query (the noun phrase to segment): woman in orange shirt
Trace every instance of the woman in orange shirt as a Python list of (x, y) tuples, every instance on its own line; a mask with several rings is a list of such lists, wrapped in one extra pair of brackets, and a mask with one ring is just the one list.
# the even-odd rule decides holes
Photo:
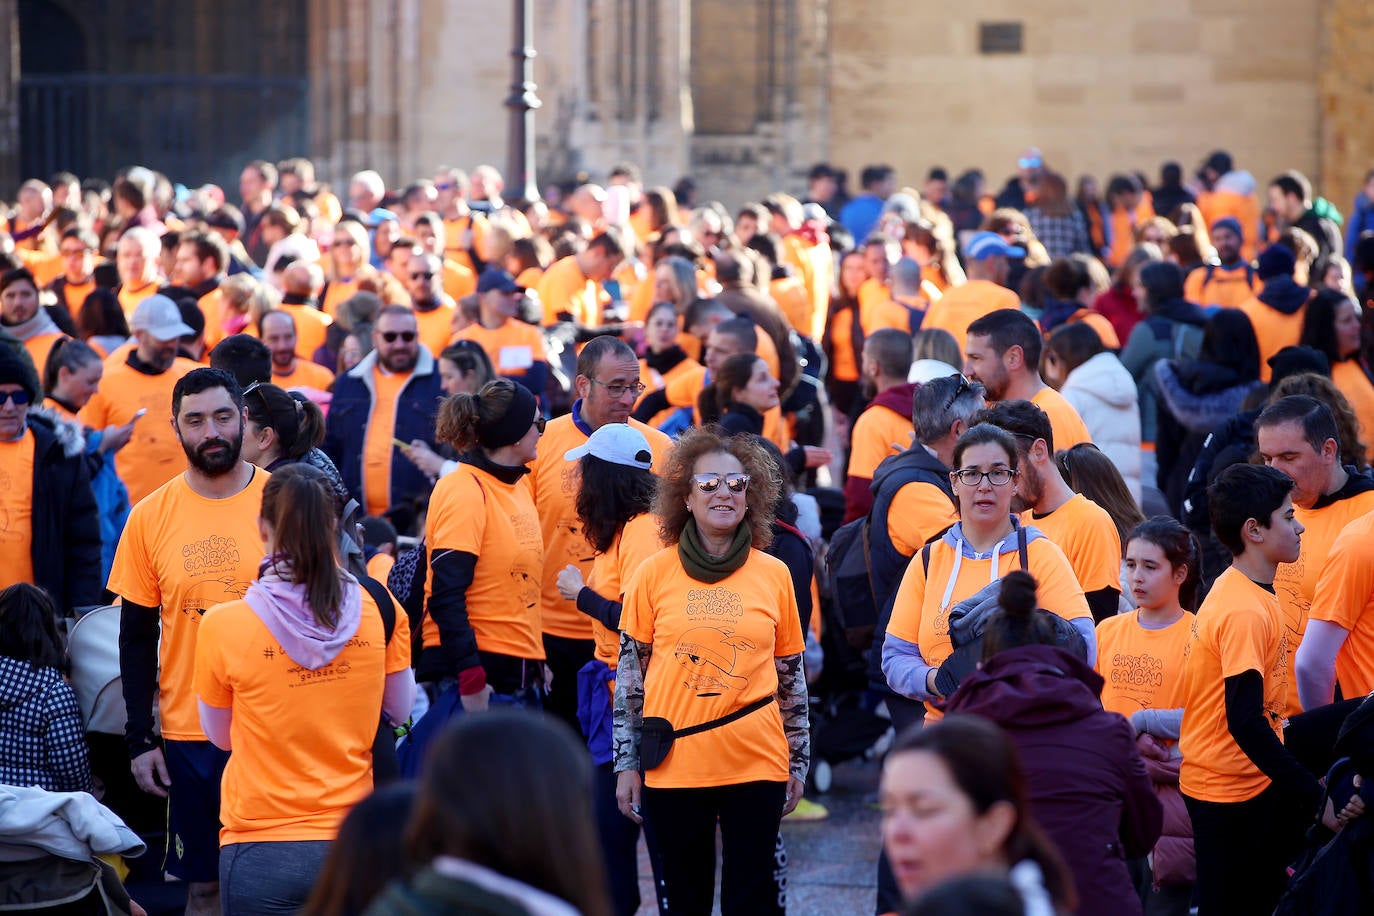
[(860, 393), (859, 367), (862, 359), (863, 336), (858, 291), (867, 277), (862, 250), (855, 250), (844, 255), (840, 263), (838, 283), (839, 289), (831, 299), (822, 340), (822, 347), (827, 358), (828, 370), (826, 385), (831, 404), (842, 418), (853, 413)]
[(1299, 344), (1316, 349), (1326, 354), (1331, 366), (1331, 380), (1349, 402), (1359, 422), (1359, 440), (1368, 448), (1374, 448), (1374, 383), (1360, 360), (1361, 334), (1361, 310), (1354, 300), (1339, 291), (1320, 290), (1309, 302), (1306, 308)]
[(233, 752), (225, 769), (221, 807), (220, 893), (225, 915), (295, 913), (306, 900), (329, 845), (348, 810), (373, 790), (372, 750), (381, 714), (394, 724), (407, 719), (414, 694), (405, 614), (396, 614), (397, 625), (388, 644), (381, 611), (371, 594), (337, 564), (335, 500), (324, 475), (315, 468), (295, 464), (270, 477), (263, 490), (260, 526), (267, 556), (243, 599), (213, 607), (201, 618), (194, 681), (204, 733), (216, 746)]
[[(646, 389), (639, 402), (654, 392), (663, 390), (672, 380), (700, 367), (700, 362), (689, 356), (679, 344), (679, 315), (675, 303), (661, 300), (649, 310), (645, 325), (646, 350), (641, 361), (641, 381)], [(676, 411), (671, 408), (659, 412), (647, 422), (656, 428)], [(669, 261), (676, 260), (686, 264), (685, 259), (670, 257)], [(654, 272), (657, 279), (659, 267)]]
[[(544, 648), (540, 636), (539, 590), (543, 574), (542, 536), (527, 475), (545, 424), (533, 394), (511, 380), (495, 379), (475, 394), (458, 393), (442, 403), (436, 425), (437, 437), (455, 448), (460, 456), (456, 468), (441, 478), (431, 497), (424, 536), (429, 559), (422, 653), (417, 667), (419, 680), (436, 683), (440, 695), (431, 716), (442, 703), (450, 712), (435, 717), (437, 725), (460, 708), (470, 713), (484, 711), (491, 700), (536, 707), (542, 706)], [(417, 728), (416, 747), (424, 742)]]
[(558, 592), (593, 620), (594, 658), (578, 674), (578, 713), (594, 767), (594, 809), (616, 914), (635, 914), (641, 902), (637, 862), (638, 826), (620, 814), (616, 802), (616, 779), (613, 769), (612, 721), (614, 676), (619, 654), (620, 622), (626, 585), (645, 559), (659, 551), (658, 519), (650, 512), (656, 489), (651, 448), (643, 433), (627, 424), (609, 423), (598, 428), (582, 445), (565, 452), (565, 460), (578, 462), (582, 482), (576, 502), (577, 517), (595, 555), (587, 583), (576, 565), (568, 565), (558, 574)]
[(1137, 610), (1105, 619), (1097, 627), (1099, 654), (1096, 669), (1103, 679), (1102, 706), (1129, 718), (1137, 737), (1137, 746), (1164, 810), (1163, 832), (1154, 849), (1152, 860), (1132, 866), (1152, 870), (1154, 892), (1150, 912), (1187, 912), (1196, 875), (1191, 823), (1177, 784), (1181, 757), (1176, 746), (1182, 718), (1182, 676), (1196, 608), (1200, 571), (1199, 547), (1187, 528), (1168, 516), (1158, 516), (1136, 526), (1127, 536), (1123, 581)]
[(749, 437), (723, 438), (708, 428), (685, 432), (668, 459), (654, 506), (668, 547), (645, 560), (626, 588), (615, 699), (614, 745), (619, 809), (634, 822), (650, 821), (661, 856), (660, 896), (666, 912), (708, 913), (713, 905), (717, 823), (725, 839), (720, 908), (725, 914), (784, 912), (772, 876), (780, 819), (800, 802), (809, 763), (809, 732), (802, 634), (791, 576), (785, 564), (761, 552), (770, 541), (777, 485), (762, 447)]

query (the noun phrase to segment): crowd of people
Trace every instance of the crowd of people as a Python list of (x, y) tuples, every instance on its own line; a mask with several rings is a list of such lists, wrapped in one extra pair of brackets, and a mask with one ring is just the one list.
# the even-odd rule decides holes
[[(0, 805), (0, 833), (55, 896), (89, 894), (95, 912), (278, 913), (637, 913), (785, 913), (789, 872), (782, 820), (824, 820), (814, 769), (843, 761), (825, 730), (869, 718), (889, 733), (848, 756), (884, 754), (876, 913), (1174, 913), (1369, 912), (1370, 828), (1360, 788), (1373, 771), (1374, 531), (1374, 171), (1346, 217), (1294, 170), (1261, 185), (1218, 150), (1186, 180), (1181, 166), (1070, 184), (1032, 148), (997, 193), (976, 169), (903, 187), (890, 166), (867, 166), (852, 197), (842, 171), (818, 163), (800, 197), (776, 191), (734, 210), (696, 198), (695, 184), (646, 188), (632, 164), (510, 200), (494, 167), (447, 168), (397, 188), (369, 170), (331, 191), (303, 158), (246, 165), (235, 204), (214, 184), (191, 189), (137, 166), (107, 182), (66, 174), (25, 182), (0, 217)], [(647, 849), (656, 901), (641, 900), (640, 843)], [(165, 871), (183, 892), (174, 905), (155, 903)]]

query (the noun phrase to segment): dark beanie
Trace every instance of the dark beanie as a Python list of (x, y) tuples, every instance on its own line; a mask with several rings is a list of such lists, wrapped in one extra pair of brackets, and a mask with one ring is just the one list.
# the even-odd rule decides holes
[(31, 401), (36, 401), (39, 395), (34, 372), (23, 360), (8, 343), (0, 343), (0, 384), (18, 384), (25, 390)]
[(1258, 256), (1256, 275), (1263, 281), (1280, 275), (1293, 276), (1296, 264), (1296, 259), (1292, 250), (1283, 244), (1275, 244), (1266, 249)]
[(1305, 373), (1314, 373), (1330, 378), (1331, 374), (1330, 362), (1326, 354), (1311, 347), (1303, 346), (1290, 346), (1281, 349), (1266, 361), (1272, 372), (1270, 384), (1271, 390), (1286, 378)]
[(1236, 218), (1231, 216), (1227, 216), (1218, 219), (1212, 224), (1211, 228), (1213, 232), (1218, 229), (1227, 229), (1232, 232), (1239, 238), (1243, 238), (1244, 235), (1241, 222)]
[(516, 443), (528, 433), (534, 421), (538, 405), (535, 396), (521, 384), (513, 382), (514, 394), (504, 414), (492, 423), (477, 423), (477, 437), (480, 445), (488, 449), (495, 449)]

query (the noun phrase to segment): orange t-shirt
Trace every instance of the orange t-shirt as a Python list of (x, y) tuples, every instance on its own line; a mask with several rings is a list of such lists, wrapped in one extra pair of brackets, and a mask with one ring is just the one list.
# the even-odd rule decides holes
[[(637, 641), (651, 645), (654, 652), (645, 676), (643, 716), (666, 718), (677, 730), (719, 718), (779, 690), (774, 659), (803, 653), (804, 643), (792, 580), (785, 564), (752, 548), (744, 565), (720, 581), (709, 585), (687, 576), (674, 545), (645, 560), (626, 588), (621, 629)], [(759, 781), (785, 782), (789, 774), (789, 751), (778, 706), (774, 702), (730, 724), (676, 740), (664, 763), (645, 774), (646, 784), (654, 788), (685, 788), (730, 785)]]
[(104, 374), (98, 390), (79, 413), (80, 420), (87, 427), (98, 429), (129, 423), (139, 409), (147, 409), (147, 414), (134, 425), (131, 440), (115, 454), (115, 469), (128, 490), (131, 503), (135, 504), (184, 470), (185, 462), (184, 452), (169, 421), (173, 388), (179, 379), (200, 365), (190, 360), (178, 357), (169, 369), (160, 375), (148, 376), (127, 365), (127, 352), (116, 351), (104, 364)]
[(395, 561), (394, 557), (389, 554), (379, 552), (366, 562), (367, 575), (385, 584)]
[(1065, 450), (1079, 443), (1092, 443), (1091, 435), (1076, 409), (1057, 391), (1048, 386), (1039, 391), (1031, 398), (1032, 402), (1046, 413), (1051, 423), (1055, 451)]
[(1332, 622), (1350, 632), (1336, 658), (1336, 673), (1343, 695), (1348, 698), (1366, 695), (1374, 691), (1374, 559), (1368, 547), (1374, 540), (1374, 512), (1350, 522), (1339, 535), (1330, 550), (1310, 606), (1309, 619)]
[(327, 330), (332, 323), (332, 319), (322, 311), (310, 305), (284, 303), (277, 306), (277, 310), (290, 314), (294, 318), (297, 340), (295, 352), (300, 359), (311, 360), (318, 349), (326, 344)]
[(541, 277), (538, 286), (538, 293), (544, 309), (544, 325), (552, 325), (557, 323), (559, 313), (565, 312), (571, 314), (575, 322), (588, 327), (598, 327), (601, 323), (600, 291), (598, 285), (583, 274), (575, 256), (570, 255), (552, 264)]
[[(704, 368), (696, 360), (689, 357), (680, 361), (665, 374), (661, 374), (650, 368), (646, 360), (640, 359), (641, 374), (640, 378), (646, 389), (640, 399), (641, 401), (651, 393), (666, 388), (680, 378), (690, 373), (704, 378)], [(669, 408), (659, 412), (647, 424), (656, 428), (675, 412), (675, 408)]]
[(326, 286), (320, 307), (324, 314), (332, 320), (336, 313), (338, 305), (347, 300), (357, 293), (359, 288), (358, 278), (354, 277), (346, 280), (336, 278), (329, 281)]
[(1197, 206), (1202, 213), (1205, 225), (1210, 227), (1223, 217), (1230, 216), (1238, 220), (1242, 228), (1242, 256), (1247, 260), (1253, 259), (1257, 252), (1257, 247), (1260, 217), (1260, 208), (1257, 196), (1253, 193), (1243, 195), (1232, 190), (1210, 191), (1204, 190), (1197, 195)]
[(469, 228), (473, 231), (469, 245), (473, 248), (478, 248), (487, 231), (486, 220), (476, 213), (470, 213), (456, 219), (443, 219), (445, 234), (445, 256), (470, 272), (474, 269), (468, 249), (464, 245), (464, 235)]
[(921, 267), (921, 272), (923, 289), (928, 285), (938, 292), (943, 293), (951, 286), (946, 280), (942, 270), (938, 263), (934, 262)]
[(1139, 623), (1139, 610), (1105, 619), (1097, 625), (1097, 661), (1095, 668), (1105, 681), (1101, 696), (1103, 708), (1127, 717), (1142, 709), (1177, 709), (1182, 705), (1183, 669), (1192, 632), (1193, 617), (1185, 612), (1180, 619), (1164, 628), (1150, 630)]
[(959, 520), (954, 502), (944, 491), (930, 484), (918, 481), (900, 488), (892, 501), (888, 515), (888, 533), (893, 545), (902, 555), (910, 557), (933, 537)]
[[(1311, 604), (1333, 546), (1344, 529), (1352, 522), (1374, 509), (1374, 491), (1365, 491), (1317, 509), (1294, 508), (1295, 518), (1304, 526), (1299, 557), (1295, 562), (1278, 564), (1273, 583), (1285, 630), (1285, 665), (1290, 672), (1294, 670), (1294, 657), (1306, 630)], [(1296, 677), (1289, 677), (1285, 715), (1292, 716), (1302, 711), (1297, 692)]]
[(203, 336), (207, 352), (227, 336), (223, 323), (225, 316), (222, 292), (216, 287), (200, 297), (197, 303), (205, 322)]
[(442, 276), (442, 286), (445, 294), (456, 302), (461, 299), (475, 292), (477, 284), (477, 279), (473, 270), (451, 257), (446, 257), (443, 263)]
[(128, 320), (132, 322), (132, 317), (138, 305), (146, 298), (154, 294), (159, 287), (156, 280), (138, 288), (132, 288), (125, 284), (121, 284), (117, 291), (117, 298)]
[(75, 284), (68, 282), (63, 285), (63, 294), (64, 302), (70, 314), (74, 317), (78, 314), (86, 299), (97, 287), (93, 276), (83, 283)]
[(851, 436), (851, 447), (848, 470), (849, 475), (872, 479), (879, 464), (888, 457), (901, 452), (912, 445), (913, 425), (909, 415), (905, 417), (882, 405), (871, 405), (859, 415), (854, 424)]
[(230, 734), (233, 751), (222, 777), (220, 844), (333, 840), (346, 813), (373, 790), (372, 748), (381, 711), (386, 675), (406, 670), (410, 665), (408, 619), (398, 610), (390, 644), (385, 643), (384, 624), (374, 599), (363, 589), (361, 618), (355, 634), (329, 663), (312, 670), (293, 660), (245, 600), (213, 606), (203, 617), (195, 650), (194, 692), (207, 706), (232, 709)]
[(1332, 366), (1331, 376), (1334, 384), (1346, 397), (1355, 413), (1359, 426), (1360, 441), (1366, 446), (1366, 457), (1374, 454), (1374, 385), (1365, 373), (1356, 358), (1336, 362)]
[[(577, 610), (574, 602), (563, 599), (557, 588), (557, 574), (569, 564), (578, 567), (585, 580), (591, 569), (593, 553), (583, 534), (576, 512), (576, 500), (580, 485), (580, 463), (564, 460), (565, 452), (586, 442), (589, 436), (580, 430), (569, 413), (550, 421), (539, 441), (530, 479), (545, 551), (542, 586), (542, 628), (544, 633), (571, 639), (591, 639), (591, 619)], [(645, 435), (653, 454), (653, 470), (662, 471), (673, 442), (663, 433), (632, 419), (629, 424)]]
[[(918, 646), (926, 663), (937, 668), (952, 652), (948, 621), (949, 610), (960, 601), (974, 594), (1005, 572), (1019, 568), (1017, 538), (1013, 535), (1002, 543), (1011, 550), (998, 555), (995, 575), (992, 557), (981, 559), (962, 558), (957, 571), (957, 578), (946, 605), (941, 605), (950, 576), (954, 573), (955, 549), (942, 539), (932, 544), (928, 575), (924, 562), (914, 556), (907, 568), (895, 597), (888, 632)], [(1064, 553), (1049, 538), (1029, 539), (1027, 547), (1028, 571), (1037, 579), (1037, 604), (1067, 620), (1092, 617), (1085, 596)], [(927, 718), (940, 718), (944, 715), (927, 702)]]
[[(542, 276), (544, 272), (543, 268), (536, 266), (531, 266), (521, 271), (519, 275), (515, 278), (517, 285), (526, 289), (537, 288), (539, 280)], [(474, 278), (473, 285), (473, 290), (475, 290), (476, 282)], [(652, 284), (649, 284), (649, 288), (652, 289)]]
[(1259, 293), (1264, 286), (1256, 273), (1246, 263), (1242, 262), (1230, 268), (1219, 265), (1212, 267), (1210, 279), (1205, 265), (1189, 272), (1184, 282), (1184, 299), (1204, 307), (1238, 307)]
[[(664, 548), (660, 538), (660, 519), (651, 513), (642, 513), (628, 520), (605, 553), (597, 554), (592, 562), (586, 585), (602, 598), (623, 603), (625, 587), (643, 562)], [(596, 620), (592, 620), (593, 639), (595, 643), (594, 657), (604, 662), (613, 670), (617, 667), (619, 654), (619, 631), (609, 629)]]
[(333, 383), (335, 375), (326, 368), (308, 360), (297, 357), (290, 372), (283, 374), (279, 373), (278, 368), (274, 363), (272, 375), (272, 383), (284, 389), (305, 388), (323, 391), (328, 390)]
[(255, 578), (265, 552), (258, 524), (267, 472), (256, 468), (247, 488), (226, 499), (211, 499), (198, 495), (180, 475), (132, 508), (117, 548), (107, 588), (130, 603), (160, 609), (161, 632), (158, 710), (164, 739), (204, 741), (193, 686), (197, 635), (206, 610), (213, 606), (240, 599)]
[(50, 333), (33, 336), (23, 341), (24, 345), (40, 375), (46, 365), (48, 355), (57, 341), (67, 336), (59, 331)]
[(814, 311), (815, 305), (803, 281), (793, 275), (770, 280), (769, 294), (783, 313), (792, 329), (802, 336), (810, 336), (814, 322)]
[(65, 260), (59, 253), (49, 254), (37, 253), (32, 258), (28, 257), (28, 253), (21, 248), (16, 251), (24, 265), (33, 273), (36, 287), (44, 289), (65, 272)]
[(830, 319), (829, 324), (831, 339), (831, 375), (836, 381), (849, 382), (859, 382), (859, 367), (854, 351), (854, 306), (838, 310)]
[(539, 328), (509, 317), (500, 328), (487, 328), (479, 322), (472, 324), (452, 335), (452, 340), (471, 340), (480, 345), (491, 361), (498, 375), (513, 378), (524, 377), (535, 362), (548, 362), (543, 333)]
[(437, 358), (448, 345), (453, 334), (452, 327), (456, 310), (454, 306), (442, 301), (438, 306), (428, 311), (414, 310), (418, 328), (420, 342)]
[(1297, 345), (1300, 338), (1306, 304), (1291, 314), (1285, 314), (1255, 298), (1250, 298), (1237, 307), (1250, 318), (1259, 345), (1260, 363), (1260, 380), (1267, 383), (1270, 379), (1272, 371), (1268, 364), (1268, 359), (1285, 347)]
[(1179, 787), (1186, 796), (1203, 801), (1226, 803), (1247, 801), (1263, 791), (1271, 782), (1240, 748), (1228, 729), (1224, 693), (1224, 679), (1253, 670), (1263, 674), (1265, 711), (1278, 740), (1283, 741), (1284, 714), (1290, 671), (1286, 665), (1286, 642), (1277, 597), (1233, 567), (1220, 574), (1196, 615), (1184, 670), (1182, 705), (1184, 709), (1179, 747), (1183, 755)]
[(367, 515), (382, 516), (390, 507), (391, 466), (395, 445), (396, 411), (400, 395), (412, 373), (389, 373), (378, 365), (372, 370), (373, 390), (372, 405), (366, 428), (363, 458), (363, 483), (364, 499)]
[(0, 564), (0, 589), (19, 583), (33, 583), (32, 546), (32, 514), (35, 448), (35, 438), (30, 430), (26, 429), (16, 441), (0, 442), (0, 555), (5, 559)]
[(1031, 509), (1021, 514), (1022, 525), (1035, 527), (1052, 540), (1066, 555), (1084, 592), (1094, 592), (1107, 588), (1120, 589), (1120, 573), (1122, 553), (1118, 531), (1110, 515), (1102, 508), (1081, 494), (1075, 494), (1072, 498), (1049, 514), (1040, 517)]
[[(467, 616), (480, 650), (530, 660), (542, 660), (545, 655), (540, 633), (540, 585), (547, 563), (528, 476), (511, 485), (472, 465), (460, 462), (455, 470), (442, 477), (431, 496), (425, 534), (431, 565), (436, 552), (461, 551), (478, 557), (472, 581), (465, 593)], [(422, 627), (424, 647), (431, 648), (441, 645), (440, 628), (428, 613)], [(426, 583), (426, 607), (431, 604), (433, 577)]]
[(990, 281), (982, 280), (970, 280), (962, 285), (948, 289), (937, 302), (932, 303), (923, 320), (922, 329), (938, 328), (948, 331), (954, 338), (962, 353), (966, 344), (969, 325), (983, 316), (1000, 309), (1016, 309), (1020, 307), (1019, 297), (1015, 292)]

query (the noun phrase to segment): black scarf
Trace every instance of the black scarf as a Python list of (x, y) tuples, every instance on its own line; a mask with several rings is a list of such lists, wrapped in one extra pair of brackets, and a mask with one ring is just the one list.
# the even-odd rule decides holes
[(678, 541), (678, 553), (684, 569), (691, 578), (709, 584), (719, 582), (743, 566), (748, 557), (752, 540), (750, 526), (746, 523), (739, 524), (727, 553), (722, 556), (715, 556), (708, 553), (701, 543), (695, 520), (689, 517)]

